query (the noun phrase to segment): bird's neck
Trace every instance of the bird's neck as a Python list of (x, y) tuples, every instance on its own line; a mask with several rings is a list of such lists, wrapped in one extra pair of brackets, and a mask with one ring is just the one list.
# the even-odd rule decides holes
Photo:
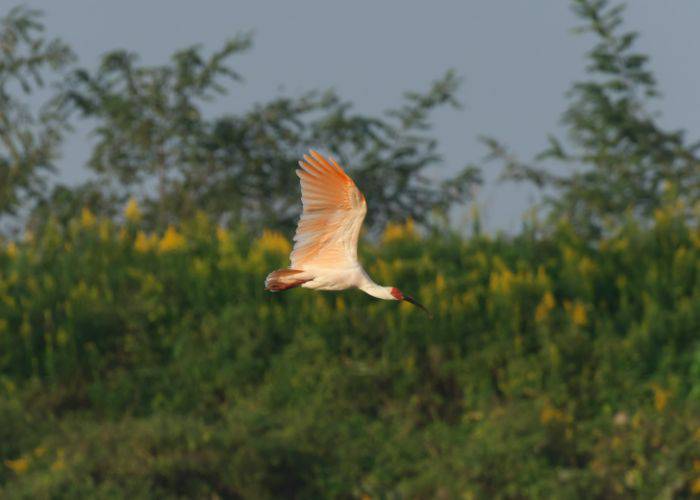
[(382, 286), (372, 281), (371, 279), (367, 278), (366, 282), (359, 286), (361, 290), (370, 295), (377, 298), (387, 300), (397, 300), (391, 293), (391, 287)]

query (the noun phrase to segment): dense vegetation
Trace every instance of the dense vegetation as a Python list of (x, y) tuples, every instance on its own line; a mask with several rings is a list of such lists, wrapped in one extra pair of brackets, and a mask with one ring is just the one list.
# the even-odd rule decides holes
[(414, 293), (436, 313), (433, 321), (412, 305), (377, 301), (357, 292), (338, 294), (296, 290), (278, 295), (262, 291), (265, 272), (286, 263), (290, 242), (271, 231), (254, 240), (211, 224), (204, 215), (158, 236), (140, 231), (136, 204), (131, 204), (123, 227), (85, 211), (64, 233), (52, 225), (43, 235), (5, 246), (0, 253), (0, 389), (0, 454), (7, 458), (0, 472), (1, 493), (34, 498), (62, 496), (103, 497), (218, 496), (223, 498), (342, 497), (485, 498), (495, 496), (571, 497), (688, 496), (700, 489), (700, 229), (684, 222), (678, 206), (659, 210), (649, 231), (631, 224), (612, 236), (591, 245), (563, 224), (550, 236), (535, 238), (533, 228), (516, 239), (419, 237), (411, 225), (389, 225), (379, 246), (364, 248), (363, 257), (375, 278)]
[[(571, 0), (582, 29), (594, 38), (584, 81), (573, 83), (561, 126), (541, 155), (525, 163), (494, 138), (485, 139), (490, 159), (502, 162), (504, 178), (546, 187), (543, 219), (532, 216), (516, 236), (484, 236), (475, 215), (470, 237), (450, 229), (448, 213), (468, 201), (480, 174), (474, 164), (446, 165), (431, 130), (430, 114), (440, 106), (457, 106), (458, 77), (451, 71), (385, 114), (360, 114), (333, 90), (279, 97), (236, 115), (206, 116), (202, 107), (240, 79), (231, 62), (252, 40), (238, 35), (208, 56), (198, 45), (182, 49), (163, 65), (142, 65), (136, 54), (113, 50), (94, 68), (82, 68), (71, 48), (58, 38), (46, 37), (39, 12), (13, 8), (0, 21), (0, 498), (687, 498), (700, 495), (700, 145), (661, 125), (652, 103), (658, 92), (646, 55), (634, 51), (636, 32), (622, 32), (622, 9), (603, 0)], [(376, 281), (409, 292), (435, 312), (433, 319), (411, 305), (377, 301), (354, 290), (337, 294), (295, 290), (275, 295), (262, 290), (265, 273), (288, 264), (289, 237), (300, 208), (292, 166), (301, 152), (319, 144), (346, 164), (370, 202), (368, 237), (359, 252)], [(78, 121), (91, 129), (95, 143), (88, 164), (92, 175), (78, 186), (59, 183), (62, 139)]]

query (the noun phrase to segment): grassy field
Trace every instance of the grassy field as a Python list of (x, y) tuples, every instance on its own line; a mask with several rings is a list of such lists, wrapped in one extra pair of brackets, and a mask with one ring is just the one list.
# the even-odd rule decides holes
[(141, 230), (137, 206), (131, 205), (123, 225), (96, 218), (87, 210), (65, 230), (50, 224), (46, 231), (0, 247), (0, 496), (4, 498), (280, 498), (663, 498), (700, 496), (700, 229), (682, 221), (673, 207), (657, 212), (653, 228), (627, 227), (592, 245), (564, 224), (544, 235), (530, 227), (514, 238), (439, 236), (419, 236), (410, 224), (389, 226), (376, 246), (367, 244), (360, 250), (369, 273), (380, 283), (399, 286), (435, 311), (432, 320), (411, 305), (377, 301), (358, 292), (320, 293), (300, 289), (280, 294), (265, 293), (262, 284), (267, 271), (286, 265), (290, 244), (284, 236), (269, 231), (253, 239), (243, 232), (217, 227), (203, 216), (155, 236)]

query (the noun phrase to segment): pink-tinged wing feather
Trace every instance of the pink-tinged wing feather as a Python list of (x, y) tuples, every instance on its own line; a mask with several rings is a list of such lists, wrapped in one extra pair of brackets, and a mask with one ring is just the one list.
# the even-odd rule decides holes
[(352, 180), (333, 159), (328, 159), (311, 149), (310, 155), (304, 155), (304, 161), (299, 162), (300, 168), (296, 172), (300, 179), (303, 210), (294, 238), (295, 243), (291, 256), (291, 268), (302, 269), (309, 267), (327, 267), (338, 268), (354, 266), (357, 262), (357, 244), (361, 228), (367, 209), (365, 199)]

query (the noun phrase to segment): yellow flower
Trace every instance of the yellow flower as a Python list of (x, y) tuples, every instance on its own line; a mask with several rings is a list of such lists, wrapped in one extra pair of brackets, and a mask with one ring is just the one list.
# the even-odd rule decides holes
[(586, 308), (582, 303), (577, 300), (573, 303), (567, 300), (564, 304), (564, 307), (568, 313), (573, 323), (577, 326), (585, 326), (588, 322)]
[(162, 253), (180, 250), (184, 248), (186, 243), (185, 239), (173, 226), (169, 226), (163, 236), (158, 245), (158, 249), (160, 253)]
[(84, 228), (88, 228), (92, 227), (95, 223), (96, 219), (92, 212), (87, 207), (83, 207), (81, 213), (81, 226)]
[(291, 250), (291, 246), (289, 242), (281, 233), (274, 231), (264, 230), (262, 236), (255, 242), (255, 250), (259, 252), (263, 252), (278, 253), (284, 255), (288, 254)]
[(540, 421), (542, 424), (546, 424), (550, 422), (566, 422), (567, 418), (565, 413), (557, 408), (552, 406), (548, 403), (542, 407), (540, 414)]
[(17, 252), (17, 247), (15, 243), (13, 242), (9, 242), (6, 248), (6, 252), (8, 256), (12, 259), (16, 258)]
[(655, 407), (658, 412), (662, 412), (667, 405), (669, 397), (669, 391), (664, 389), (657, 384), (653, 384), (652, 388), (654, 395), (654, 403)]
[(216, 237), (218, 242), (223, 245), (227, 243), (228, 243), (229, 239), (230, 239), (229, 234), (225, 227), (221, 226), (217, 226), (216, 231)]
[(63, 449), (59, 449), (57, 455), (56, 460), (52, 463), (51, 468), (52, 471), (57, 471), (62, 470), (65, 466), (64, 458), (65, 454), (65, 453)]
[(438, 274), (436, 277), (435, 282), (435, 288), (437, 293), (439, 294), (445, 291), (446, 287), (446, 284), (445, 279), (442, 274)]
[(410, 217), (403, 224), (399, 223), (388, 223), (383, 233), (382, 238), (384, 243), (405, 239), (414, 239), (416, 236), (416, 232), (414, 222)]
[(19, 474), (25, 473), (29, 466), (29, 457), (24, 456), (14, 460), (5, 460), (4, 462), (7, 467), (11, 469), (14, 473)]
[(489, 282), (489, 286), (492, 291), (507, 294), (511, 291), (513, 283), (515, 282), (515, 276), (508, 268), (504, 267), (501, 271), (496, 271), (491, 274)]
[(535, 319), (537, 323), (541, 322), (546, 319), (549, 314), (556, 304), (553, 294), (549, 291), (547, 291), (538, 305), (535, 312)]
[[(697, 229), (690, 232), (690, 238), (692, 242), (696, 248), (700, 248), (700, 233)], [(698, 205), (700, 206), (700, 202)]]
[(155, 248), (158, 243), (156, 235), (148, 235), (142, 231), (138, 231), (134, 244), (134, 248), (141, 253), (145, 253), (150, 251)]
[(141, 212), (139, 208), (137, 200), (133, 196), (129, 198), (124, 210), (124, 215), (127, 221), (134, 223), (138, 222), (141, 218)]
[(101, 241), (109, 241), (111, 234), (111, 225), (109, 219), (101, 219), (98, 228), (99, 233), (99, 237)]
[(700, 478), (697, 478), (691, 482), (691, 493), (700, 495)]
[(56, 333), (56, 341), (59, 346), (63, 346), (67, 344), (69, 335), (68, 334), (64, 327), (59, 327)]
[(636, 469), (633, 469), (626, 472), (625, 477), (625, 482), (628, 487), (633, 487), (641, 482), (641, 475), (640, 471)]
[(577, 301), (574, 305), (572, 312), (572, 319), (574, 323), (578, 326), (585, 326), (587, 323), (587, 314), (584, 305)]

